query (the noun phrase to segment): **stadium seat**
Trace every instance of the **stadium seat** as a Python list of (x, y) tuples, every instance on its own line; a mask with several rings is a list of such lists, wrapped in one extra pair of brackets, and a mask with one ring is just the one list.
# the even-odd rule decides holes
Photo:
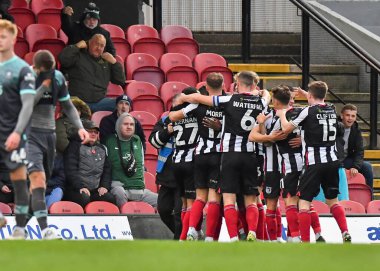
[(131, 111), (130, 114), (135, 118), (140, 121), (141, 124), (143, 128), (146, 139), (148, 139), (153, 128), (157, 121), (157, 117), (151, 113), (146, 111)]
[(62, 29), (59, 29), (58, 33), (58, 37), (62, 40), (63, 40), (66, 45), (68, 42), (68, 38), (66, 34), (64, 33)]
[(133, 106), (133, 110), (140, 111), (144, 111), (148, 112), (152, 114), (157, 118), (159, 118), (164, 111), (164, 104), (162, 100), (159, 96), (155, 95), (140, 95), (133, 99), (132, 100)]
[(165, 45), (159, 37), (157, 30), (147, 25), (143, 25), (132, 25), (128, 27), (126, 34), (129, 43), (131, 47), (133, 53), (144, 53), (151, 54), (158, 61), (165, 52)]
[(372, 199), (372, 192), (370, 188), (370, 187), (365, 184), (355, 183), (351, 184), (348, 184), (349, 195), (349, 199), (360, 203), (364, 206), (367, 206), (368, 204)]
[(349, 184), (366, 184), (366, 182), (364, 176), (360, 173), (356, 174), (356, 176), (355, 177), (351, 175), (350, 171), (349, 170), (345, 170), (347, 178), (348, 185)]
[(85, 213), (88, 214), (118, 214), (120, 213), (118, 207), (115, 205), (109, 202), (103, 201), (96, 201), (88, 203), (85, 207)]
[(123, 30), (119, 27), (115, 25), (111, 24), (102, 24), (101, 26), (109, 32), (113, 43), (116, 50), (117, 55), (119, 55), (123, 60), (123, 62), (130, 53), (131, 53), (131, 49), (129, 44), (125, 36), (125, 34)]
[(156, 86), (158, 90), (164, 82), (165, 76), (162, 70), (158, 67), (158, 63), (156, 59), (151, 55), (143, 53), (133, 53), (128, 56), (126, 60), (125, 68), (126, 70), (127, 80), (133, 80), (140, 81), (149, 82)]
[(25, 54), (23, 58), (25, 62), (26, 62), (30, 65), (33, 65), (33, 59), (36, 52), (30, 52), (26, 54)]
[(151, 83), (147, 82), (139, 81), (134, 81), (127, 85), (126, 89), (126, 93), (132, 100), (137, 97), (143, 95), (157, 95), (159, 94), (157, 89), (156, 86)]
[(136, 202), (130, 201), (121, 206), (120, 211), (123, 214), (155, 214), (155, 210), (152, 206), (147, 203), (143, 202)]
[(118, 63), (120, 63), (123, 68), (124, 71), (124, 65), (125, 59), (124, 59), (120, 56), (119, 55), (115, 55), (115, 58)]
[(345, 213), (348, 214), (363, 214), (365, 213), (365, 209), (363, 205), (358, 202), (353, 201), (349, 200), (344, 200), (339, 202), (339, 204), (345, 209)]
[(29, 2), (25, 0), (12, 0), (9, 9), (18, 8), (24, 8), (29, 9)]
[(380, 200), (374, 200), (370, 202), (369, 202), (367, 206), (366, 210), (368, 214), (380, 214)]
[(0, 202), (0, 212), (3, 214), (7, 215), (12, 214), (12, 210), (10, 206), (2, 202)]
[(207, 84), (206, 83), (205, 81), (200, 81), (202, 82), (197, 83), (196, 88), (196, 89), (200, 90), (199, 89)]
[(124, 92), (123, 88), (119, 85), (113, 84), (114, 83), (109, 83), (107, 90), (106, 97), (111, 98), (115, 98), (119, 96), (124, 94)]
[(100, 123), (103, 117), (107, 116), (113, 113), (111, 112), (113, 111), (96, 111), (98, 112), (94, 112), (91, 117), (91, 120), (94, 122), (98, 125), (100, 125)]
[(62, 0), (33, 0), (31, 3), (31, 8), (34, 13), (36, 16), (36, 22), (39, 24), (46, 24), (51, 25), (58, 32), (61, 27), (61, 11), (64, 6)]
[(18, 27), (19, 26), (24, 32), (27, 27), (28, 26), (36, 23), (35, 15), (32, 10), (28, 9), (30, 8), (15, 7), (13, 8), (11, 8), (8, 10), (9, 14), (13, 16)]
[(25, 37), (29, 44), (29, 48), (31, 52), (35, 52), (41, 49), (46, 49), (50, 51), (55, 57), (57, 59), (58, 54), (62, 51), (65, 46), (65, 42), (57, 37), (57, 32), (52, 26), (44, 24), (32, 24), (27, 27), (25, 31)]
[(145, 188), (148, 189), (153, 192), (157, 193), (158, 191), (158, 187), (155, 182), (155, 177), (152, 173), (148, 172), (144, 172), (144, 176)]
[(166, 47), (166, 51), (169, 53), (181, 53), (188, 56), (192, 61), (199, 52), (199, 46), (197, 42), (193, 38), (191, 30), (183, 26), (173, 25), (169, 25), (171, 26), (166, 26), (162, 28), (160, 34), (163, 41)]
[(185, 55), (177, 53), (168, 53), (161, 56), (160, 62), (160, 67), (165, 74), (166, 80), (168, 82), (172, 81), (181, 82), (185, 83), (191, 86), (195, 87), (198, 81), (198, 75), (194, 68), (192, 67), (192, 63), (190, 59)]
[(329, 206), (325, 203), (320, 201), (314, 200), (313, 199), (312, 204), (315, 210), (318, 214), (330, 214), (330, 210)]
[(231, 70), (227, 66), (226, 60), (221, 56), (217, 54), (211, 53), (202, 53), (195, 56), (194, 61), (194, 68), (198, 73), (198, 77), (199, 81), (205, 81), (209, 73), (214, 72), (218, 72), (222, 74), (224, 78), (224, 86), (230, 86), (233, 81), (233, 74)]
[(14, 49), (15, 54), (21, 58), (23, 58), (29, 51), (29, 45), (25, 38), (24, 37), (22, 29), (18, 26), (17, 38), (16, 43)]
[(166, 82), (161, 86), (160, 93), (161, 99), (163, 100), (165, 107), (166, 110), (170, 110), (172, 104), (172, 100), (173, 96), (182, 92), (182, 90), (190, 86), (186, 84), (181, 82)]
[(145, 157), (144, 161), (144, 165), (147, 171), (153, 174), (156, 174), (157, 162), (157, 158), (153, 159), (153, 157)]
[(60, 201), (52, 204), (49, 209), (49, 213), (52, 214), (84, 214), (84, 211), (82, 207), (78, 204), (74, 202), (68, 201)]

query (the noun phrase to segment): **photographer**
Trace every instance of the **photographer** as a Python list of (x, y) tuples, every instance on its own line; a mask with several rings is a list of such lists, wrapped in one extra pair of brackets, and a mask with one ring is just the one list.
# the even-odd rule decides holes
[(119, 116), (115, 126), (116, 135), (107, 137), (106, 144), (112, 169), (112, 178), (111, 193), (115, 196), (117, 205), (120, 207), (125, 203), (129, 201), (144, 201), (156, 208), (157, 204), (157, 194), (145, 189), (144, 176), (144, 153), (142, 144), (140, 138), (135, 133), (135, 119), (128, 113), (124, 113)]

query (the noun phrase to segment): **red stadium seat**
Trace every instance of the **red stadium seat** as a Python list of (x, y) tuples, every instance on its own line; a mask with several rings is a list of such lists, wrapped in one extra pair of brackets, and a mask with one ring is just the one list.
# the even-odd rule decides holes
[(29, 9), (29, 5), (27, 1), (25, 0), (12, 0), (11, 3), (11, 5), (9, 9), (16, 8), (24, 8)]
[(9, 14), (13, 16), (18, 27), (19, 26), (24, 32), (28, 25), (34, 24), (36, 23), (35, 14), (29, 8), (25, 8), (15, 7), (16, 8), (11, 8), (8, 10)]
[(123, 30), (119, 27), (115, 25), (111, 24), (102, 24), (101, 27), (105, 29), (109, 32), (117, 54), (124, 60), (125, 60), (127, 56), (131, 53), (131, 49), (129, 44), (125, 36), (125, 34)]
[(29, 52), (29, 45), (27, 41), (25, 40), (22, 29), (18, 26), (17, 38), (16, 43), (14, 48), (15, 54), (22, 58)]
[(190, 59), (185, 55), (177, 53), (167, 53), (162, 56), (160, 60), (160, 66), (165, 74), (167, 82), (172, 81), (182, 82), (194, 87), (198, 81), (198, 75), (194, 68), (192, 67), (192, 63)]
[(31, 3), (31, 8), (35, 15), (36, 15), (36, 19), (37, 23), (42, 24), (46, 24), (51, 25), (57, 32), (61, 27), (61, 11), (64, 6), (62, 0), (33, 0)]
[(183, 26), (172, 25), (170, 26), (166, 26), (161, 29), (161, 38), (165, 44), (167, 53), (181, 53), (188, 56), (192, 61), (199, 52), (199, 46), (197, 42), (193, 38), (192, 31), (187, 28)]
[(109, 202), (103, 201), (96, 201), (88, 203), (85, 207), (85, 213), (88, 214), (118, 214), (120, 213), (118, 207), (115, 205)]
[(164, 104), (162, 100), (159, 96), (155, 95), (140, 95), (133, 99), (132, 100), (133, 106), (133, 110), (140, 111), (144, 111), (148, 112), (152, 114), (157, 118), (159, 118), (164, 111)]
[(172, 100), (173, 96), (182, 92), (182, 90), (190, 86), (186, 84), (181, 82), (166, 82), (161, 86), (160, 93), (161, 99), (163, 100), (165, 107), (166, 110), (170, 110), (172, 104)]
[(206, 82), (204, 81), (199, 82), (196, 86), (196, 90), (197, 88), (198, 90), (202, 87), (206, 85)]
[(148, 172), (153, 173), (151, 174), (156, 174), (157, 163), (157, 159), (153, 159), (148, 157), (145, 157), (144, 161), (144, 165)]
[(134, 81), (127, 85), (126, 89), (126, 93), (132, 100), (137, 97), (143, 95), (158, 95), (158, 91), (155, 85), (152, 84), (148, 82), (136, 81)]
[(356, 174), (356, 176), (355, 177), (351, 175), (350, 171), (349, 170), (345, 170), (347, 178), (347, 183), (350, 184), (366, 184), (366, 182), (364, 176), (360, 173)]
[(84, 214), (84, 210), (83, 209), (79, 204), (69, 201), (60, 201), (52, 204), (49, 209), (49, 213), (52, 214)]
[(351, 184), (348, 184), (349, 195), (349, 199), (360, 203), (364, 206), (368, 206), (367, 205), (372, 199), (372, 192), (370, 188), (370, 187), (365, 184), (355, 183)]
[(123, 214), (155, 214), (155, 210), (152, 206), (147, 203), (143, 202), (135, 202), (131, 201), (126, 203), (122, 206), (121, 205), (120, 212)]
[(365, 213), (365, 209), (363, 205), (357, 202), (349, 200), (344, 200), (339, 202), (339, 204), (345, 209), (345, 213), (348, 214), (363, 214)]
[(59, 29), (58, 33), (58, 37), (62, 40), (63, 40), (66, 45), (68, 42), (68, 38), (66, 34), (64, 33), (62, 29)]
[(198, 73), (198, 77), (200, 81), (205, 81), (209, 73), (214, 72), (218, 72), (222, 74), (224, 78), (224, 86), (230, 86), (233, 81), (233, 74), (231, 70), (227, 66), (226, 60), (221, 56), (217, 54), (211, 53), (202, 53), (197, 55), (194, 59), (194, 68)]
[(124, 92), (123, 88), (119, 85), (113, 84), (114, 83), (109, 83), (107, 90), (106, 97), (111, 98), (115, 98), (119, 96), (124, 94)]
[(380, 200), (374, 200), (370, 202), (369, 202), (367, 206), (367, 210), (366, 208), (368, 214), (380, 214)]
[(312, 204), (315, 210), (318, 214), (330, 214), (330, 210), (329, 206), (325, 203), (320, 201), (314, 200), (313, 199)]
[(91, 120), (97, 124), (98, 125), (100, 125), (100, 123), (103, 117), (108, 116), (108, 115), (112, 114), (112, 111), (96, 111), (98, 112), (94, 112), (91, 117)]
[(152, 130), (154, 126), (157, 121), (157, 117), (151, 113), (144, 111), (131, 111), (130, 114), (135, 118), (140, 121), (141, 124), (144, 131), (144, 132), (146, 139), (148, 139)]
[(30, 52), (26, 54), (25, 55), (23, 58), (25, 61), (26, 62), (30, 65), (33, 65), (33, 59), (36, 52)]
[(126, 62), (125, 69), (126, 67), (127, 80), (133, 80), (140, 81), (149, 82), (156, 86), (158, 90), (164, 82), (165, 76), (162, 70), (158, 67), (158, 63), (156, 59), (151, 55), (143, 53), (134, 53), (127, 56)]
[(152, 173), (148, 172), (144, 172), (144, 176), (145, 188), (153, 192), (157, 193), (158, 191), (158, 187), (155, 182), (155, 177)]
[(10, 206), (2, 202), (0, 202), (0, 211), (2, 214), (6, 214), (7, 215), (12, 214), (12, 210)]
[(120, 56), (119, 55), (115, 55), (115, 58), (118, 63), (120, 63), (124, 70), (124, 64), (125, 60)]
[(165, 52), (165, 45), (159, 37), (157, 30), (147, 25), (133, 25), (128, 27), (126, 35), (129, 43), (131, 47), (133, 53), (145, 53), (153, 55), (156, 58), (157, 62)]

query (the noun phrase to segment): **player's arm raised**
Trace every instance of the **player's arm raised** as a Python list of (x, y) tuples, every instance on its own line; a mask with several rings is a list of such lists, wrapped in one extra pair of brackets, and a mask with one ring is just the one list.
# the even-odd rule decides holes
[(201, 104), (207, 105), (209, 106), (213, 106), (213, 98), (219, 96), (207, 96), (197, 93), (193, 94), (187, 95), (181, 95), (179, 99), (179, 103), (181, 104), (186, 102), (196, 104), (196, 103)]

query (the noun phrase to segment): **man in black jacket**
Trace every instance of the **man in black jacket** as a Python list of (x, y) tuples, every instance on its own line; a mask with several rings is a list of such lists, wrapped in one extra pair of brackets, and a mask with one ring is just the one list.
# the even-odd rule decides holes
[(343, 138), (344, 140), (344, 157), (343, 163), (345, 168), (350, 170), (351, 175), (354, 176), (358, 173), (361, 173), (365, 177), (367, 185), (373, 190), (373, 172), (371, 164), (363, 160), (364, 158), (364, 151), (362, 134), (356, 121), (357, 113), (357, 106), (350, 104), (346, 104), (341, 111), (341, 119), (345, 129)]
[(85, 9), (79, 21), (75, 22), (72, 21), (72, 16), (74, 12), (73, 8), (69, 6), (64, 7), (62, 11), (61, 16), (62, 29), (68, 38), (68, 44), (75, 44), (82, 40), (88, 41), (94, 34), (102, 34), (106, 39), (106, 46), (105, 51), (115, 56), (116, 52), (112, 41), (109, 32), (100, 26), (100, 11), (95, 3), (89, 3)]
[[(113, 135), (116, 133), (115, 129), (115, 125), (118, 118), (121, 114), (125, 113), (129, 113), (132, 106), (132, 102), (130, 98), (126, 95), (121, 95), (116, 98), (116, 107), (112, 114), (102, 118), (100, 125), (100, 142), (105, 145), (106, 139), (109, 135)], [(145, 136), (144, 131), (140, 122), (140, 121), (135, 118), (135, 134), (140, 137), (145, 152), (146, 146), (146, 140)]]

